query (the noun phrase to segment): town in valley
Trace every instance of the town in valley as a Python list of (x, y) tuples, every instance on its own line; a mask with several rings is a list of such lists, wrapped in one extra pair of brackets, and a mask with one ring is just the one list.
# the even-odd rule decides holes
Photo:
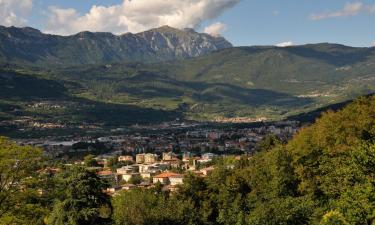
[[(93, 136), (83, 136), (45, 137), (37, 139), (16, 139), (17, 143), (21, 145), (29, 145), (42, 148), (47, 157), (63, 162), (65, 166), (80, 165), (85, 166), (111, 185), (107, 190), (111, 195), (123, 190), (127, 190), (135, 188), (150, 188), (160, 183), (166, 191), (173, 191), (182, 184), (185, 173), (192, 173), (204, 177), (214, 170), (216, 160), (238, 160), (250, 157), (259, 150), (259, 143), (265, 138), (271, 136), (285, 142), (291, 138), (297, 132), (301, 125), (298, 121), (263, 122), (256, 124), (235, 124), (231, 126), (215, 126), (194, 122), (182, 122), (177, 120), (172, 122), (149, 126), (133, 126), (134, 130), (123, 134), (97, 137)], [(58, 168), (49, 167), (40, 172), (54, 174), (58, 172)], [(122, 132), (122, 128), (115, 128), (111, 132)]]

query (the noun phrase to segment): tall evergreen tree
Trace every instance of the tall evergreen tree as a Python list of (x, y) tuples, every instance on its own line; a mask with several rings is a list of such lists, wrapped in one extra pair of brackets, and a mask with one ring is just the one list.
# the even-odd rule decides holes
[(48, 219), (48, 224), (53, 225), (97, 225), (110, 223), (112, 208), (109, 196), (102, 191), (109, 186), (101, 180), (96, 174), (88, 171), (80, 167), (75, 167), (68, 170), (60, 176), (62, 180), (60, 188), (62, 188), (63, 192), (62, 198), (56, 201), (51, 214)]

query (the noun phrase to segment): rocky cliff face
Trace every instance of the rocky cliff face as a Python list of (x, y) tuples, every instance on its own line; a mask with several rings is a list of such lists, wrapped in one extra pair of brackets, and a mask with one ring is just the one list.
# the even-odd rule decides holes
[(184, 58), (189, 57), (195, 57), (207, 54), (214, 51), (226, 48), (232, 47), (232, 45), (222, 37), (214, 37), (207, 34), (198, 33), (191, 29), (179, 30), (168, 26), (164, 26), (156, 29), (137, 34), (137, 36), (143, 38), (149, 45), (152, 50), (156, 52), (161, 52), (168, 55), (173, 55)]
[(135, 34), (129, 33), (117, 36), (110, 33), (101, 33), (83, 32), (70, 36), (60, 36), (44, 34), (38, 30), (31, 28), (0, 27), (0, 60), (13, 63), (51, 64), (70, 65), (136, 61), (149, 62), (157, 62), (201, 56), (217, 50), (233, 47), (232, 45), (222, 37), (214, 37), (207, 34), (198, 33), (191, 29), (187, 29), (181, 30), (166, 26)]

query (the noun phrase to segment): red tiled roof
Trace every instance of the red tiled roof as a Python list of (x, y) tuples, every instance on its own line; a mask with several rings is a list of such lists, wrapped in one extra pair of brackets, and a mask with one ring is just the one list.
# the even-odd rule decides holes
[(163, 178), (178, 177), (183, 177), (183, 175), (181, 174), (174, 173), (170, 172), (166, 172), (161, 174), (160, 174), (154, 177), (155, 178)]
[(180, 162), (180, 160), (176, 158), (168, 160), (163, 160), (163, 162), (171, 162), (172, 163), (176, 162)]
[(98, 175), (111, 175), (114, 173), (111, 171), (100, 171), (99, 170)]

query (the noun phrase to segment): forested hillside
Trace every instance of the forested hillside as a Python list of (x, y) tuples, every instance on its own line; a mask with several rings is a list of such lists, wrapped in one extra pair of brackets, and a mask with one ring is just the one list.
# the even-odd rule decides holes
[[(147, 107), (169, 109), (183, 108), (187, 117), (204, 120), (213, 120), (221, 118), (233, 118), (237, 117), (279, 119), (303, 112), (307, 112), (328, 105), (352, 99), (362, 95), (373, 93), (375, 89), (375, 53), (374, 48), (356, 48), (340, 45), (323, 43), (313, 45), (295, 46), (284, 48), (272, 47), (240, 47), (224, 49), (201, 57), (171, 62), (152, 64), (133, 63), (125, 64), (113, 64), (104, 66), (72, 67), (58, 70), (58, 77), (82, 83), (86, 91), (84, 96), (94, 99), (109, 100), (119, 103), (143, 105)], [(107, 96), (96, 95), (104, 89)]]

